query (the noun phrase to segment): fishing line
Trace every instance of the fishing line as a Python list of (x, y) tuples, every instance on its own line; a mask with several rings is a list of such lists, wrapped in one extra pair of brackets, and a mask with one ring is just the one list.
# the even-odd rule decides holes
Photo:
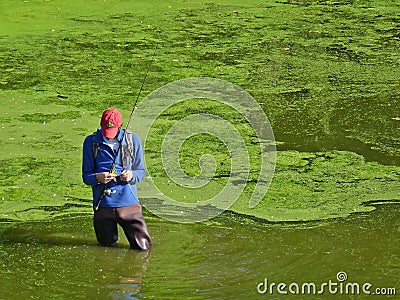
[[(153, 63), (157, 48), (157, 45), (154, 50), (154, 52), (150, 61), (148, 64), (147, 70), (143, 79), (138, 93), (136, 98), (129, 118), (127, 123), (125, 127), (124, 133), (120, 141), (119, 142), (118, 140), (119, 144), (117, 151), (114, 155), (113, 161), (109, 171), (109, 173), (115, 173), (115, 165), (116, 159), (121, 148), (122, 142), (124, 139), (131, 120), (135, 111), (137, 107), (136, 106), (144, 85), (146, 81), (148, 75), (151, 68), (152, 63)], [(102, 190), (98, 198), (94, 204), (95, 210), (98, 210), (102, 199), (105, 194), (109, 195), (112, 193), (110, 190), (106, 190), (106, 184), (103, 183)]]

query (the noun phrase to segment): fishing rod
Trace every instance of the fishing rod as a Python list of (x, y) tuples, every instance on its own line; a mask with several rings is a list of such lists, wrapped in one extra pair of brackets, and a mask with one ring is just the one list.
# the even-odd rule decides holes
[[(147, 70), (145, 74), (144, 78), (142, 82), (138, 93), (133, 106), (129, 119), (125, 127), (125, 129), (122, 137), (120, 141), (119, 142), (118, 140), (119, 144), (117, 151), (114, 155), (114, 156), (111, 167), (110, 168), (109, 173), (116, 173), (115, 168), (116, 159), (121, 148), (122, 142), (126, 136), (126, 132), (128, 128), (134, 112), (136, 110), (136, 106), (144, 85), (145, 83), (156, 53), (157, 47), (156, 47), (152, 56), (152, 58), (148, 64)], [(101, 192), (98, 197), (94, 205), (95, 210), (98, 210), (102, 199), (105, 194), (110, 195), (111, 191), (107, 192), (106, 187), (106, 183), (103, 183)]]

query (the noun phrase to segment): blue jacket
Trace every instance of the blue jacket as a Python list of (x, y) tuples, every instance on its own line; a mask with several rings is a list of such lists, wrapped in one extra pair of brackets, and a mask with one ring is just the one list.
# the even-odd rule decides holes
[[(121, 207), (131, 205), (139, 202), (137, 194), (136, 184), (144, 179), (145, 171), (142, 146), (139, 138), (136, 134), (132, 133), (134, 154), (133, 158), (128, 166), (123, 167), (121, 163), (121, 148), (115, 161), (115, 168), (117, 172), (117, 181), (112, 181), (106, 184), (106, 188), (111, 190), (112, 194), (103, 196), (100, 205), (102, 207)], [(83, 147), (82, 172), (83, 183), (92, 186), (93, 202), (96, 203), (104, 185), (96, 180), (96, 173), (110, 171), (114, 156), (112, 149), (104, 142), (100, 127), (94, 135), (90, 135), (84, 140)], [(133, 174), (133, 178), (130, 182), (120, 181), (120, 174), (125, 169), (132, 170)], [(95, 161), (93, 161), (93, 142), (98, 143), (99, 147)], [(118, 135), (118, 140), (121, 141), (125, 131), (121, 129)], [(122, 142), (122, 146), (127, 145), (126, 138)]]

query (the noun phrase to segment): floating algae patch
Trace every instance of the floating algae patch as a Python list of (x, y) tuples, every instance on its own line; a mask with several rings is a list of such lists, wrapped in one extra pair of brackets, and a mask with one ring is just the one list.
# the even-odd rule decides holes
[(65, 160), (58, 159), (54, 160), (48, 159), (39, 159), (31, 157), (24, 157), (11, 160), (0, 160), (0, 219), (7, 220), (38, 220), (58, 216), (62, 214), (83, 213), (91, 210), (91, 201), (75, 199), (68, 195), (82, 193), (79, 186), (73, 184), (73, 182), (65, 182), (65, 178), (63, 172), (65, 165), (72, 163)]
[(0, 143), (2, 148), (0, 160), (0, 218), (10, 220), (38, 220), (65, 213), (69, 208), (64, 211), (51, 211), (42, 207), (61, 207), (77, 198), (83, 199), (87, 197), (87, 191), (81, 180), (79, 163), (81, 155), (81, 144), (83, 137), (75, 133), (89, 122), (83, 118), (85, 112), (79, 111), (70, 107), (50, 103), (46, 105), (36, 104), (37, 100), (48, 96), (41, 93), (29, 91), (18, 93), (14, 91), (4, 91), (1, 96), (2, 103), (8, 107), (0, 113), (1, 124), (0, 133), (3, 138)]
[[(154, 183), (161, 188), (164, 194), (182, 202), (195, 202), (202, 203), (218, 194), (228, 181), (235, 185), (247, 177), (250, 182), (256, 180), (259, 174), (260, 156), (259, 158), (260, 145), (255, 132), (246, 119), (231, 107), (213, 100), (203, 99), (188, 99), (166, 109), (153, 124), (145, 142), (145, 157), (149, 176), (158, 178)], [(230, 123), (241, 137), (248, 153), (238, 152), (237, 141), (233, 141), (222, 134), (227, 128), (213, 128), (214, 132), (210, 133), (210, 129), (200, 120), (184, 124), (178, 122), (192, 115), (206, 115), (204, 114), (220, 117)], [(166, 141), (165, 135), (171, 132), (174, 126), (178, 126), (179, 130), (183, 130), (189, 134), (183, 140), (179, 134), (175, 134), (176, 140), (170, 137), (179, 147), (177, 156), (170, 155), (177, 150), (165, 147)], [(243, 155), (243, 160), (237, 158), (235, 163), (231, 162), (232, 157), (236, 158)], [(200, 181), (204, 183), (201, 188), (195, 189), (193, 187), (200, 185)], [(247, 167), (246, 155), (251, 164)], [(177, 171), (177, 164), (182, 172)], [(206, 185), (207, 178), (210, 179)]]
[(277, 151), (277, 165), (273, 180), (266, 195), (257, 207), (251, 209), (247, 208), (249, 195), (242, 197), (232, 207), (233, 211), (255, 216), (272, 221), (292, 221), (325, 219), (348, 216), (349, 214), (371, 210), (374, 206), (365, 206), (364, 203), (372, 201), (398, 201), (400, 197), (400, 168), (393, 166), (384, 166), (378, 163), (368, 162), (361, 156), (351, 152), (335, 151), (308, 153), (293, 151)]
[[(400, 168), (396, 166), (386, 166), (373, 162), (368, 162), (361, 156), (352, 152), (338, 151), (314, 152), (278, 151), (276, 169), (270, 186), (263, 200), (254, 208), (249, 208), (250, 198), (257, 182), (252, 175), (246, 185), (245, 190), (239, 198), (229, 209), (234, 212), (274, 222), (290, 221), (306, 221), (330, 219), (341, 217), (346, 217), (354, 213), (368, 212), (374, 209), (374, 203), (387, 203), (400, 201)], [(151, 179), (158, 187), (161, 192), (180, 202), (196, 202), (200, 204), (204, 204), (223, 189), (226, 181), (216, 179), (203, 190), (178, 186), (167, 178), (156, 176)], [(181, 212), (180, 207), (169, 207), (171, 211)], [(150, 205), (154, 205), (154, 200), (144, 199), (145, 204), (149, 201)], [(213, 157), (218, 161), (218, 156)], [(182, 163), (182, 169), (186, 165)], [(227, 201), (232, 200), (227, 197)]]

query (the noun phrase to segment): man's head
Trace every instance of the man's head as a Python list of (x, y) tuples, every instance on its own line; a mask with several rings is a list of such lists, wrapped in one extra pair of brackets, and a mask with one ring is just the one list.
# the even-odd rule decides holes
[(115, 108), (111, 108), (106, 110), (105, 110), (102, 115), (101, 122), (102, 135), (107, 138), (110, 139), (117, 137), (118, 131), (122, 124), (122, 116), (120, 112), (116, 109)]

